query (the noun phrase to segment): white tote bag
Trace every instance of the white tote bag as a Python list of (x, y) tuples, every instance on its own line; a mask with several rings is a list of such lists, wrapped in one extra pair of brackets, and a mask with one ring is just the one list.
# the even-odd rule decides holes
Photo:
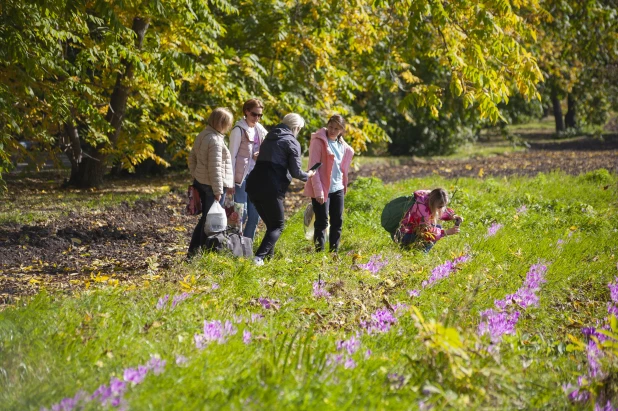
[(225, 210), (218, 201), (215, 201), (208, 212), (206, 218), (204, 226), (204, 232), (208, 235), (226, 230), (227, 226), (227, 219)]

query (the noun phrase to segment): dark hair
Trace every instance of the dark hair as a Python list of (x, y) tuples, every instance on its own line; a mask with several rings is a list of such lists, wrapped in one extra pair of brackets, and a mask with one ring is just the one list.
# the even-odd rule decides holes
[(242, 109), (243, 111), (243, 115), (245, 115), (247, 111), (250, 111), (256, 108), (261, 108), (263, 109), (264, 107), (262, 103), (259, 99), (248, 99), (244, 104)]
[(344, 117), (339, 114), (333, 114), (328, 121), (327, 124), (334, 123), (339, 126), (343, 130), (341, 134), (337, 137), (337, 141), (340, 141), (342, 135), (345, 134), (346, 128), (346, 122), (344, 118)]

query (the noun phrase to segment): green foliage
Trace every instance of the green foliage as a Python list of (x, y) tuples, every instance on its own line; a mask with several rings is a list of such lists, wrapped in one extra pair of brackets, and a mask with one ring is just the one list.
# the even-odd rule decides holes
[[(122, 377), (123, 369), (143, 364), (155, 353), (168, 362), (162, 375), (149, 374), (143, 383), (129, 387), (126, 398), (131, 409), (200, 409), (206, 407), (275, 409), (306, 408), (389, 408), (406, 409), (419, 407), (421, 402), (439, 409), (565, 409), (572, 407), (561, 387), (575, 382), (587, 364), (586, 353), (570, 347), (578, 340), (586, 344), (578, 330), (606, 317), (610, 295), (606, 285), (616, 277), (617, 232), (616, 176), (599, 170), (596, 177), (573, 177), (558, 173), (542, 174), (535, 178), (473, 179), (446, 180), (441, 178), (414, 179), (387, 186), (375, 178), (357, 180), (347, 195), (341, 250), (338, 256), (314, 252), (303, 234), (301, 212), (291, 217), (277, 247), (276, 258), (259, 268), (247, 261), (211, 254), (174, 268), (136, 289), (134, 282), (114, 286), (96, 283), (73, 296), (43, 292), (26, 302), (0, 312), (0, 400), (6, 410), (48, 407), (82, 389), (90, 393), (113, 376)], [(380, 226), (381, 207), (396, 196), (439, 185), (456, 194), (449, 205), (465, 218), (460, 234), (440, 240), (429, 254), (399, 250)], [(527, 269), (540, 261), (548, 263), (547, 280), (539, 292), (540, 305), (523, 310), (514, 335), (505, 336), (502, 342), (490, 348), (488, 336), (478, 337), (479, 313), (520, 287)], [(336, 343), (356, 335), (361, 321), (368, 320), (373, 312), (400, 303), (410, 304), (389, 332), (359, 335), (360, 350), (352, 355), (357, 365), (351, 369), (330, 364), (328, 356), (338, 353)], [(204, 321), (247, 318), (252, 314), (264, 315), (263, 321), (233, 323), (238, 332), (222, 344), (212, 343), (202, 350), (196, 349), (192, 337), (203, 330)], [(473, 259), (411, 300), (408, 290), (419, 289), (434, 267), (464, 252)], [(158, 298), (186, 291), (193, 294), (174, 308), (155, 309)], [(375, 274), (358, 266), (377, 253), (389, 262)], [(327, 299), (313, 297), (312, 284), (320, 278), (333, 297)], [(615, 346), (606, 343), (607, 355), (602, 364), (613, 374), (615, 367)], [(616, 399), (616, 386), (611, 378), (594, 389)], [(504, 224), (494, 237), (485, 237), (491, 222)], [(257, 301), (261, 296), (277, 302), (277, 308), (266, 309)], [(241, 342), (245, 329), (253, 334), (251, 344)], [(187, 364), (175, 365), (177, 354), (187, 356)], [(606, 190), (599, 186), (600, 180), (611, 186)], [(614, 322), (607, 335), (616, 333)], [(526, 204), (527, 212), (516, 210)]]
[[(359, 153), (367, 149), (367, 143), (390, 141), (387, 121), (399, 112), (415, 125), (437, 128), (424, 135), (428, 152), (442, 145), (450, 147), (470, 137), (465, 120), (454, 138), (441, 135), (451, 129), (451, 99), (465, 109), (475, 108), (477, 116), (494, 122), (501, 117), (497, 106), (515, 92), (532, 99), (541, 76), (533, 56), (521, 46), (521, 40), (535, 37), (534, 27), (521, 16), (539, 9), (536, 0), (520, 1), (514, 7), (507, 2), (474, 3), (469, 1), (444, 4), (428, 0), (419, 2), (357, 1), (324, 2), (238, 1), (134, 1), (111, 4), (102, 0), (82, 5), (63, 0), (40, 3), (7, 0), (0, 11), (0, 172), (10, 168), (14, 158), (33, 157), (18, 144), (18, 140), (37, 141), (41, 150), (54, 157), (69, 153), (74, 171), (87, 172), (87, 167), (79, 168), (80, 156), (93, 157), (101, 170), (108, 161), (131, 171), (146, 159), (164, 166), (183, 160), (210, 110), (217, 106), (230, 106), (239, 118), (241, 102), (253, 96), (266, 101), (265, 125), (276, 124), (282, 115), (292, 110), (306, 117), (309, 131), (322, 126), (326, 117), (337, 111), (348, 117), (350, 143)], [(120, 104), (121, 125), (114, 124), (113, 101), (120, 90), (127, 95), (126, 109)], [(138, 20), (148, 24), (142, 40), (133, 24)], [(377, 107), (365, 104), (376, 99)]]
[(599, 169), (594, 171), (589, 172), (582, 176), (583, 179), (590, 182), (598, 184), (609, 184), (613, 181), (613, 177), (608, 170), (604, 169)]

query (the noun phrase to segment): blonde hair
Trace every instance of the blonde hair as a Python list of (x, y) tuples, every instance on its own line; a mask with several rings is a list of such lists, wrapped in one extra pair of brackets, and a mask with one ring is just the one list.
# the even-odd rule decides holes
[(428, 200), (428, 205), (430, 210), (431, 216), (435, 223), (439, 217), (438, 213), (441, 208), (446, 207), (449, 201), (448, 195), (446, 191), (442, 188), (436, 188), (429, 193)]
[(300, 129), (304, 127), (305, 123), (304, 119), (298, 114), (294, 113), (290, 113), (285, 115), (281, 122), (290, 128), (295, 135), (300, 131)]
[(231, 127), (233, 123), (233, 115), (229, 109), (221, 107), (218, 107), (212, 111), (207, 121), (208, 125), (223, 134), (227, 132)]

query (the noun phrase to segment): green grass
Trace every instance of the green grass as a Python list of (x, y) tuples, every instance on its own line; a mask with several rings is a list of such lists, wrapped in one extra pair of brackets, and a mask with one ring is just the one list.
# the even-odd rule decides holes
[(527, 123), (519, 124), (512, 124), (507, 126), (507, 130), (518, 133), (547, 133), (551, 134), (555, 132), (555, 121), (553, 116), (549, 116), (536, 121), (532, 121)]
[[(450, 180), (439, 178), (414, 179), (386, 186), (376, 179), (359, 179), (348, 193), (340, 257), (315, 252), (303, 235), (302, 216), (298, 213), (289, 220), (272, 261), (259, 268), (244, 260), (207, 254), (189, 264), (180, 265), (140, 290), (123, 285), (95, 287), (74, 296), (42, 293), (23, 305), (0, 312), (0, 404), (7, 410), (41, 409), (83, 390), (90, 393), (114, 376), (122, 378), (123, 369), (145, 363), (155, 354), (168, 362), (161, 375), (148, 374), (143, 383), (128, 388), (125, 399), (131, 409), (417, 409), (420, 400), (441, 409), (562, 409), (571, 407), (562, 389), (564, 383), (574, 383), (587, 367), (585, 352), (573, 351), (569, 334), (581, 339), (580, 326), (593, 326), (606, 316), (610, 295), (607, 285), (617, 275), (616, 264), (618, 215), (616, 176), (602, 170), (576, 177), (559, 174), (539, 174), (536, 178), (466, 179)], [(460, 235), (440, 240), (429, 254), (399, 250), (380, 227), (380, 210), (389, 199), (416, 189), (442, 186), (454, 194), (451, 206), (465, 218)], [(540, 288), (540, 305), (523, 310), (514, 335), (508, 335), (490, 351), (488, 336), (478, 337), (479, 313), (519, 288), (531, 264), (547, 263), (546, 283)], [(359, 324), (377, 310), (398, 303), (414, 304), (398, 320), (389, 333), (359, 334), (360, 349), (352, 356), (357, 365), (352, 369), (328, 364), (329, 355), (337, 354), (336, 343), (361, 331)], [(223, 344), (212, 343), (199, 351), (192, 337), (202, 331), (204, 320), (227, 320), (262, 313), (262, 322), (233, 324), (238, 331)], [(408, 290), (418, 289), (434, 267), (464, 252), (473, 258), (416, 298), (409, 298)], [(155, 310), (158, 298), (170, 293), (171, 297), (189, 289), (193, 294), (174, 309)], [(389, 262), (375, 275), (356, 266), (379, 253)], [(321, 277), (334, 294), (330, 299), (314, 298), (311, 284)], [(279, 309), (266, 311), (258, 301), (261, 296), (278, 301)], [(601, 365), (615, 376), (616, 357), (608, 353)], [(493, 221), (504, 225), (494, 237), (484, 236)], [(602, 385), (611, 396), (616, 396), (615, 377)], [(250, 330), (254, 339), (247, 345), (242, 342), (243, 330)], [(175, 365), (176, 355), (186, 356), (187, 364)], [(515, 211), (526, 204), (526, 213)], [(91, 402), (86, 409), (97, 409)]]

